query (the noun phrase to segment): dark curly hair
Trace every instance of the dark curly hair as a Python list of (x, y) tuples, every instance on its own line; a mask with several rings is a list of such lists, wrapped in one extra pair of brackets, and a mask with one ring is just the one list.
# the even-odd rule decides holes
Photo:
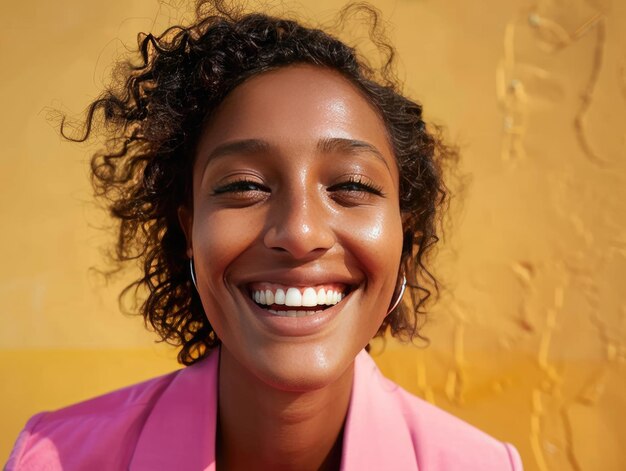
[(92, 180), (97, 197), (103, 198), (117, 224), (117, 242), (112, 256), (116, 263), (135, 261), (142, 265), (143, 275), (124, 289), (119, 300), (130, 294), (135, 300), (144, 289), (146, 293), (138, 310), (162, 340), (181, 347), (178, 358), (185, 366), (198, 361), (220, 342), (206, 317), (199, 297), (189, 276), (185, 237), (179, 223), (178, 210), (182, 205), (191, 205), (191, 173), (196, 146), (204, 124), (226, 96), (249, 77), (291, 64), (305, 63), (338, 71), (360, 89), (378, 112), (385, 123), (400, 171), (400, 207), (403, 217), (402, 269), (407, 277), (410, 297), (385, 319), (379, 330), (378, 336), (389, 330), (394, 336), (406, 339), (421, 338), (419, 331), (425, 319), (425, 304), (432, 292), (438, 292), (437, 282), (426, 267), (426, 258), (437, 241), (441, 211), (447, 201), (447, 191), (442, 179), (442, 165), (455, 151), (443, 145), (438, 128), (424, 124), (421, 105), (403, 96), (393, 73), (394, 50), (385, 40), (381, 30), (379, 13), (367, 4), (353, 4), (343, 9), (339, 17), (343, 21), (354, 13), (365, 14), (370, 28), (369, 35), (383, 57), (382, 64), (375, 68), (352, 47), (320, 29), (307, 27), (298, 21), (256, 13), (247, 13), (218, 1), (197, 4), (197, 21), (190, 26), (173, 26), (159, 36), (140, 34), (138, 40), (140, 57), (122, 62), (112, 86), (89, 106), (81, 136), (68, 136), (65, 119), (61, 125), (61, 133), (70, 140), (84, 141), (97, 131), (104, 133), (107, 144), (91, 160)]

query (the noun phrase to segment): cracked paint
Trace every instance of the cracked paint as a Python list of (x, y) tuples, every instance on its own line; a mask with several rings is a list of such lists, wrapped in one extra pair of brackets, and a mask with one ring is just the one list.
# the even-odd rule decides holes
[[(468, 170), (473, 179), (463, 203), (463, 227), (451, 239), (454, 254), (441, 266), (454, 280), (425, 330), (431, 345), (415, 355), (427, 373), (421, 372), (419, 391), (428, 391), (431, 401), (480, 426), (491, 432), (519, 447), (527, 470), (626, 470), (626, 457), (619, 442), (626, 433), (626, 309), (623, 293), (626, 277), (626, 69), (626, 5), (623, 1), (541, 0), (533, 2), (518, 2), (508, 17), (501, 11), (501, 55), (495, 66), (494, 94), (501, 109), (501, 154), (476, 157)], [(389, 349), (378, 362), (403, 382), (401, 354)], [(407, 377), (405, 385), (412, 390), (412, 383)]]

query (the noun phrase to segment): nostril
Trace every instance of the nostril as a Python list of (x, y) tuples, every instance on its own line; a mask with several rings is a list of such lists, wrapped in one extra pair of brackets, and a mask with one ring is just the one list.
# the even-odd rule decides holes
[(330, 227), (321, 227), (313, 228), (307, 225), (305, 229), (302, 225), (296, 228), (288, 224), (277, 224), (267, 230), (263, 238), (263, 242), (266, 247), (278, 253), (288, 253), (296, 259), (300, 259), (325, 252), (333, 246), (335, 242), (335, 237)]
[(277, 246), (273, 247), (268, 247), (271, 249), (281, 252), (287, 252), (287, 249), (286, 249), (282, 247)]

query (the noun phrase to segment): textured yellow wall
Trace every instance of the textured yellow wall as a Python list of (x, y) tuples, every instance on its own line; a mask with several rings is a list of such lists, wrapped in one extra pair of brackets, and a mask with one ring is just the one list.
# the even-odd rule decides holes
[[(440, 252), (439, 270), (448, 287), (425, 332), (432, 344), (421, 350), (389, 342), (377, 360), (388, 375), (410, 390), (504, 440), (517, 444), (528, 470), (626, 470), (623, 442), (626, 431), (626, 305), (623, 297), (626, 275), (626, 2), (618, 0), (487, 0), (479, 3), (462, 0), (391, 0), (374, 3), (382, 9), (399, 52), (408, 93), (423, 101), (429, 117), (447, 125), (451, 136), (463, 146), (462, 171), (469, 176), (465, 192), (454, 200), (452, 226)], [(0, 40), (0, 143), (0, 212), (2, 216), (0, 254), (0, 462), (5, 459), (17, 433), (28, 417), (39, 410), (59, 407), (176, 368), (173, 350), (154, 345), (138, 319), (120, 315), (115, 298), (123, 279), (106, 286), (90, 267), (103, 267), (101, 248), (111, 237), (97, 228), (107, 223), (91, 201), (86, 162), (90, 148), (62, 142), (45, 109), (51, 107), (78, 114), (106, 83), (112, 59), (133, 43), (136, 31), (158, 30), (178, 13), (172, 8), (147, 0), (37, 2), (5, 2)], [(329, 19), (333, 2), (307, 1), (312, 16)]]

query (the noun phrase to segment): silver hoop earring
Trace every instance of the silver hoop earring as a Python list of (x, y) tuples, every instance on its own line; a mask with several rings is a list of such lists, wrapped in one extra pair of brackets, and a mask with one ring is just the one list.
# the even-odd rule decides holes
[(193, 258), (190, 258), (189, 261), (190, 273), (192, 281), (196, 289), (197, 292), (198, 290), (197, 281), (195, 275), (194, 263)]
[(404, 294), (406, 286), (407, 281), (405, 276), (403, 275), (402, 283), (401, 287), (400, 292), (397, 298), (390, 309), (388, 310), (386, 315), (389, 315), (400, 303)]

